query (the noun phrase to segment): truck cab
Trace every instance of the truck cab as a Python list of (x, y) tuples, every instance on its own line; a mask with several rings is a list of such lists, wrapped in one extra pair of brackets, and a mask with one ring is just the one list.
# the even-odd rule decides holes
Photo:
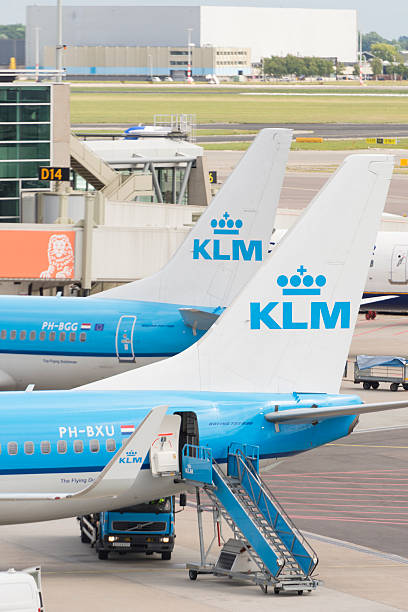
[(147, 554), (160, 553), (163, 560), (170, 560), (174, 546), (175, 532), (175, 502), (173, 497), (164, 497), (150, 502), (125, 508), (79, 517), (81, 536), (81, 541), (94, 545), (99, 559), (108, 559), (109, 553), (114, 551), (124, 554), (134, 552)]

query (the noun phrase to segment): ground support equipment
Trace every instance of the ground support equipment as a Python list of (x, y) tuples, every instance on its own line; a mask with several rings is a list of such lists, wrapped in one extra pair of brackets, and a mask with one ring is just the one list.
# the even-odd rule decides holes
[[(297, 529), (259, 475), (259, 448), (249, 445), (233, 444), (229, 447), (226, 473), (213, 459), (210, 448), (187, 445), (183, 448), (182, 467), (183, 478), (196, 484), (197, 515), (200, 546), (200, 563), (190, 563), (186, 565), (191, 580), (196, 580), (199, 574), (209, 574), (249, 581), (261, 587), (265, 594), (271, 587), (276, 595), (282, 591), (293, 591), (301, 595), (305, 591), (312, 591), (321, 583), (312, 576), (318, 562), (316, 554)], [(211, 511), (213, 520), (213, 535), (209, 545), (205, 548), (202, 518), (203, 511)], [(210, 561), (210, 554), (215, 543), (222, 546), (217, 562)], [(222, 529), (222, 519), (226, 522), (233, 534), (233, 538), (225, 540)], [(210, 503), (201, 503), (201, 490), (208, 498)]]

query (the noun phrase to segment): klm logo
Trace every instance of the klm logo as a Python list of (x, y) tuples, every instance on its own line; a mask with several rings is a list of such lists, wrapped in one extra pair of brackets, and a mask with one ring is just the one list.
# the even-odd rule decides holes
[[(216, 260), (229, 260), (236, 261), (240, 260), (247, 261), (262, 261), (262, 240), (252, 240), (247, 242), (238, 238), (233, 238), (231, 242), (226, 245), (222, 245), (222, 241), (218, 238), (209, 238), (204, 240), (194, 239), (193, 246), (193, 259)], [(221, 219), (211, 219), (211, 225), (214, 236), (239, 236), (240, 231), (243, 226), (243, 221), (240, 219), (233, 220), (226, 211)]]
[(119, 464), (138, 464), (142, 463), (142, 457), (140, 456), (136, 456), (138, 455), (137, 451), (129, 451), (125, 453), (126, 457), (120, 457), (119, 460)]
[[(252, 330), (259, 330), (263, 325), (269, 329), (334, 329), (338, 327), (342, 329), (350, 329), (350, 302), (336, 302), (330, 307), (326, 301), (310, 301), (310, 311), (307, 320), (299, 320), (296, 316), (296, 300), (283, 302), (273, 301), (262, 307), (261, 302), (250, 302), (250, 325)], [(326, 284), (327, 280), (325, 276), (320, 274), (315, 279), (309, 274), (305, 275), (307, 270), (303, 265), (296, 271), (300, 274), (289, 277), (281, 274), (277, 280), (278, 286), (282, 288), (282, 296), (320, 296), (322, 289)]]

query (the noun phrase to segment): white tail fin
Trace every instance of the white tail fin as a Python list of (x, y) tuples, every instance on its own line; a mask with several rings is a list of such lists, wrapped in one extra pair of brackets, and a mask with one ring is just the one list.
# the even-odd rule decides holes
[(219, 391), (280, 392), (338, 392), (367, 274), (368, 265), (388, 190), (393, 166), (393, 157), (384, 155), (354, 155), (347, 158), (340, 168), (311, 203), (242, 292), (202, 339), (175, 357), (89, 385), (86, 388), (143, 389), (179, 389)]
[(167, 265), (159, 272), (151, 277), (96, 294), (94, 297), (103, 298), (135, 299), (207, 307), (227, 306), (253, 275), (267, 253), (272, 232), (293, 131), (286, 129), (265, 129), (260, 132), (247, 152)]

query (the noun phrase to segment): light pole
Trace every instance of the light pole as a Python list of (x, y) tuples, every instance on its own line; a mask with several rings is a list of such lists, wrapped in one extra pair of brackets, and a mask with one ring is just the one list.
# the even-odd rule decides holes
[(152, 81), (153, 75), (153, 59), (152, 54), (148, 54), (148, 59), (150, 71), (150, 78)]
[(191, 40), (191, 35), (193, 28), (187, 28), (188, 38), (188, 55), (187, 76), (187, 80), (188, 82), (192, 82), (192, 77), (191, 58), (191, 47), (193, 46)]
[(57, 74), (56, 79), (57, 83), (62, 81), (62, 73), (61, 75), (62, 67), (62, 52), (63, 48), (62, 39), (62, 0), (57, 0), (57, 35), (56, 58), (56, 68), (59, 72)]
[(38, 82), (39, 74), (39, 33), (40, 29), (38, 26), (34, 28), (35, 40), (35, 81)]

